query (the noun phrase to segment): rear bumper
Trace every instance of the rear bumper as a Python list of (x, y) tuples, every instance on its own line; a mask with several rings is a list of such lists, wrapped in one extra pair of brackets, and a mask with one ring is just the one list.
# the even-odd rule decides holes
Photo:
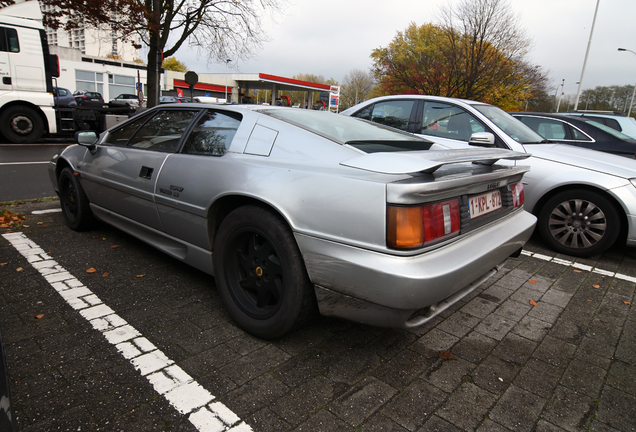
[(320, 310), (323, 315), (339, 316), (347, 319), (384, 327), (413, 327), (424, 323), (475, 289), (500, 269), (508, 257), (520, 249), (531, 236), (537, 219), (526, 211), (518, 211), (505, 219), (472, 232), (460, 240), (416, 256), (397, 256), (361, 249), (298, 234), (296, 238), (303, 254), (310, 278), (314, 284)]

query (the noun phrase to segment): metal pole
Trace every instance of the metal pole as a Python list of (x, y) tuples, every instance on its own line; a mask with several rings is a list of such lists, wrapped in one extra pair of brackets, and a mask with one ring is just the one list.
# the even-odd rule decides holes
[(562, 97), (564, 94), (564, 84), (565, 80), (564, 78), (561, 85), (562, 87), (562, 91), (560, 95), (558, 100), (556, 112), (558, 113), (559, 112), (560, 104)]
[(226, 63), (225, 82), (225, 103), (227, 103), (227, 91), (228, 69), (228, 65), (231, 60), (232, 59), (226, 59)]
[(589, 53), (592, 38), (596, 19), (599, 6), (600, 0), (597, 0), (597, 2), (589, 38), (585, 56), (583, 65), (576, 98), (574, 107), (574, 111), (577, 111), (580, 96), (584, 79), (584, 75)]
[[(632, 106), (634, 102), (634, 97), (636, 94), (636, 84), (634, 87), (634, 91), (633, 91), (631, 100), (627, 116), (629, 117), (631, 116), (631, 112)], [(622, 51), (620, 52), (626, 51), (636, 55), (636, 52), (633, 51), (628, 49), (622, 48), (618, 48), (618, 51)]]

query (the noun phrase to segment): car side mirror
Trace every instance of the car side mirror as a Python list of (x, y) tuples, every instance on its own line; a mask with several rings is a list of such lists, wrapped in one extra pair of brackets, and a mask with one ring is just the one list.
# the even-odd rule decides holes
[(98, 140), (98, 134), (93, 131), (84, 131), (82, 132), (76, 132), (75, 137), (77, 143), (82, 146), (87, 147), (91, 154), (95, 154), (96, 150), (96, 144)]
[(495, 139), (494, 134), (487, 132), (476, 132), (471, 135), (469, 141), (469, 145), (485, 147), (495, 147)]

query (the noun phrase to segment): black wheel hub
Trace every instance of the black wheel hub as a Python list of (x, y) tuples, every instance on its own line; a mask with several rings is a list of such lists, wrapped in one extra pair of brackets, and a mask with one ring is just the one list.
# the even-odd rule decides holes
[(239, 308), (250, 317), (257, 319), (266, 319), (272, 317), (279, 309), (283, 300), (283, 271), (278, 253), (265, 236), (250, 229), (244, 229), (235, 233), (229, 243), (228, 254), (227, 280), (231, 295)]

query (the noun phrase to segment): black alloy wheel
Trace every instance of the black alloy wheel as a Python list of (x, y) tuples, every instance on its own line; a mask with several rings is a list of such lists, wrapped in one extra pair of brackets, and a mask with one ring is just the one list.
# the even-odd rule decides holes
[(245, 206), (237, 209), (229, 214), (221, 225), (214, 243), (213, 255), (215, 278), (219, 292), (228, 310), (236, 322), (247, 331), (256, 336), (269, 339), (282, 337), (303, 325), (313, 317), (316, 311), (315, 296), (295, 240), (287, 225), (279, 216), (268, 210), (255, 206)]

